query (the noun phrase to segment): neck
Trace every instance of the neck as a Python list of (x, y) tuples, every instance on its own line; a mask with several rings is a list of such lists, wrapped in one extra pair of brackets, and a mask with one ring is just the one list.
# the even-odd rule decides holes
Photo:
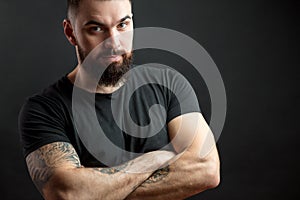
[(116, 85), (112, 85), (94, 84), (97, 82), (87, 74), (83, 71), (85, 70), (79, 70), (80, 66), (78, 65), (72, 72), (67, 75), (67, 78), (75, 85), (80, 88), (89, 92), (95, 93), (110, 94), (116, 91), (123, 86), (126, 80), (124, 79), (120, 80)]
[(98, 84), (97, 86), (96, 93), (109, 94), (110, 94), (116, 91), (124, 85), (125, 80), (120, 80), (117, 84), (113, 86), (101, 85)]

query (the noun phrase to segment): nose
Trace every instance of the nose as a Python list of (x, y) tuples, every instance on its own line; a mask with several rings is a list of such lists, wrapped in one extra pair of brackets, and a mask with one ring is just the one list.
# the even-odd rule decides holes
[(105, 48), (112, 49), (119, 49), (120, 45), (120, 39), (119, 32), (116, 30), (112, 30), (114, 29), (110, 30), (109, 29), (107, 37), (104, 44), (105, 46)]

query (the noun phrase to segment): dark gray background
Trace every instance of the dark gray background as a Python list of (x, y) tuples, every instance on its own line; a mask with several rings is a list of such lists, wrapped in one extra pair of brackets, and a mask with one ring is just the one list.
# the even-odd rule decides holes
[[(163, 0), (136, 0), (134, 4), (136, 28), (149, 26), (170, 28), (183, 32), (199, 42), (210, 54), (219, 68), (224, 80), (228, 97), (228, 110), (226, 124), (218, 143), (221, 161), (221, 183), (217, 189), (207, 191), (190, 199), (290, 199), (295, 196), (299, 197), (299, 157), (298, 153), (299, 139), (299, 69), (299, 25), (300, 10), (299, 1), (295, 0), (276, 1), (266, 0), (238, 1), (202, 0), (171, 1)], [(19, 136), (17, 130), (17, 118), (19, 110), (26, 97), (42, 89), (70, 71), (76, 63), (74, 50), (64, 37), (61, 24), (65, 11), (65, 0), (40, 1), (32, 1), (0, 0), (0, 16), (1, 100), (0, 130), (1, 136), (1, 199), (42, 199), (34, 187), (26, 170), (19, 143)], [(170, 53), (151, 50), (147, 52), (137, 52), (136, 61), (140, 63), (157, 62), (172, 65), (187, 73), (196, 90), (205, 116), (209, 120), (210, 106), (208, 93), (201, 79), (188, 70), (188, 64)]]

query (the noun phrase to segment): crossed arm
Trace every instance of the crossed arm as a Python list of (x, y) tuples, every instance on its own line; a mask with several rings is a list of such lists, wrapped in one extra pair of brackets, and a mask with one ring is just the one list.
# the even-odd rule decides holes
[[(109, 168), (86, 168), (81, 166), (79, 158), (71, 144), (59, 142), (46, 145), (33, 152), (27, 156), (26, 160), (30, 175), (36, 186), (44, 197), (46, 199), (114, 199), (183, 199), (203, 191), (217, 186), (219, 182), (219, 162), (218, 155), (210, 130), (200, 113), (193, 113), (177, 117), (168, 124), (168, 130), (174, 146), (177, 151), (181, 152), (184, 146), (181, 140), (176, 140), (176, 135), (183, 133), (188, 142), (191, 138), (187, 133), (194, 131), (197, 133), (191, 145), (177, 157), (171, 161), (170, 160), (174, 155), (173, 153), (164, 151), (156, 151), (145, 154), (120, 166)], [(190, 116), (195, 117), (199, 121), (193, 130), (189, 130), (190, 125), (185, 126), (185, 120), (190, 121)], [(144, 173), (125, 173), (128, 171), (144, 171)], [(161, 169), (159, 168), (169, 160), (168, 166)], [(145, 172), (147, 168), (152, 169), (159, 169), (154, 171)], [(202, 149), (206, 149), (205, 153)]]

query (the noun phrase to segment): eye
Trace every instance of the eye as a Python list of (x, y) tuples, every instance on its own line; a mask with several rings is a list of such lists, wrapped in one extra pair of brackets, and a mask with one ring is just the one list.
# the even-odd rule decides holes
[(90, 31), (95, 32), (103, 32), (103, 29), (102, 28), (98, 26), (93, 26), (95, 27), (90, 27)]
[(118, 28), (123, 29), (124, 29), (128, 26), (128, 22), (123, 22), (119, 24), (118, 27)]

